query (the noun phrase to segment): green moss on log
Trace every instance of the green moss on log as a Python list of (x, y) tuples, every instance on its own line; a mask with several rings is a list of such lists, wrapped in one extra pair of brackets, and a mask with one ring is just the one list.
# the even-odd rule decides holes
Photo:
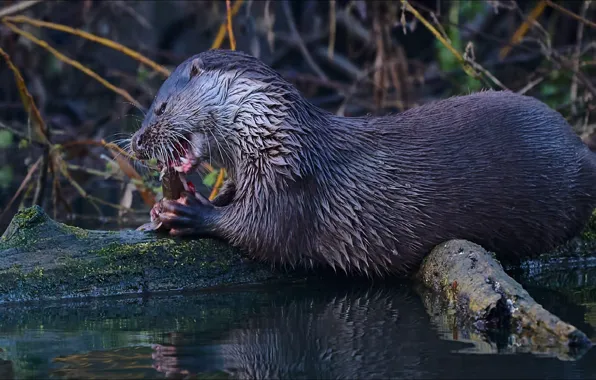
[(20, 301), (45, 300), (68, 298), (161, 292), (199, 289), (285, 279), (288, 275), (247, 259), (239, 252), (222, 243), (207, 239), (187, 240), (177, 239), (141, 231), (101, 231), (85, 230), (55, 222), (38, 207), (31, 207), (17, 213), (0, 240), (0, 303)]

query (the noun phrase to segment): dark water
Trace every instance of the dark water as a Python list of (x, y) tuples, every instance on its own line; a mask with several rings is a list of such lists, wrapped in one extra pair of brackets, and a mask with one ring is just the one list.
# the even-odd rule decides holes
[[(429, 304), (408, 285), (393, 284), (389, 285), (351, 284), (335, 285), (319, 284), (267, 288), (255, 288), (188, 295), (166, 295), (148, 298), (94, 300), (0, 308), (0, 378), (204, 378), (468, 378), (508, 378), (575, 379), (596, 378), (596, 349), (592, 349), (576, 360), (565, 360), (526, 353), (516, 353), (504, 343), (475, 342), (463, 332), (450, 329), (449, 316), (430, 309)], [(566, 298), (553, 294), (541, 298), (532, 293), (545, 306), (556, 305), (560, 316), (594, 337), (593, 327), (587, 323), (590, 308), (566, 302)]]

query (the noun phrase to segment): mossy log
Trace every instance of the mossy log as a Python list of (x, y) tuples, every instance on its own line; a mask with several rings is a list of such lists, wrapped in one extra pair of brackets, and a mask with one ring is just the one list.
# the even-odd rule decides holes
[(209, 239), (187, 240), (164, 237), (155, 233), (131, 230), (117, 231), (102, 231), (86, 230), (55, 222), (41, 208), (34, 206), (17, 213), (0, 239), (0, 304), (11, 302), (65, 299), (93, 296), (106, 296), (191, 290), (256, 283), (285, 279), (285, 275), (273, 272), (269, 266), (250, 261), (223, 243)]
[[(99, 231), (85, 230), (55, 222), (38, 207), (31, 207), (17, 213), (0, 240), (0, 304), (28, 301), (44, 301), (88, 297), (198, 290), (210, 288), (277, 281), (294, 281), (306, 279), (303, 275), (272, 270), (270, 266), (255, 262), (223, 243), (207, 239), (188, 240), (170, 238), (149, 232), (135, 231)], [(582, 332), (545, 310), (514, 280), (506, 274), (500, 264), (488, 253), (479, 246), (466, 241), (454, 240), (437, 246), (425, 260), (415, 278), (435, 295), (447, 309), (454, 311), (460, 326), (465, 325), (481, 332), (494, 328), (510, 330), (522, 345), (537, 346), (590, 347), (590, 341)]]

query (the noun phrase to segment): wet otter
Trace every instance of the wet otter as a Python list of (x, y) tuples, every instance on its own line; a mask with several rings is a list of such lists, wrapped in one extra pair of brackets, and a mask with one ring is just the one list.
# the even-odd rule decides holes
[(174, 236), (214, 236), (245, 250), (255, 257), (275, 264), (315, 266), (326, 265), (352, 273), (381, 274), (406, 274), (417, 267), (425, 255), (436, 245), (451, 238), (468, 239), (502, 255), (515, 257), (545, 252), (579, 233), (595, 207), (596, 159), (560, 114), (534, 98), (503, 91), (486, 91), (470, 95), (454, 97), (385, 117), (340, 117), (315, 107), (273, 69), (246, 53), (213, 49), (187, 59), (164, 81), (140, 129), (132, 138), (132, 149), (140, 159), (155, 157), (164, 165), (184, 173), (192, 171), (198, 161), (212, 159), (228, 169), (228, 178), (219, 197), (211, 203), (192, 191), (175, 200), (161, 200), (152, 211), (152, 216)]

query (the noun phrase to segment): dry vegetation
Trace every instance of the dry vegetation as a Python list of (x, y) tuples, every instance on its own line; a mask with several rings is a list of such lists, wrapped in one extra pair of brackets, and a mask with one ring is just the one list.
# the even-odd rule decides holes
[[(236, 48), (256, 55), (292, 81), (316, 105), (344, 115), (396, 112), (439, 98), (487, 88), (506, 89), (538, 97), (560, 111), (589, 144), (593, 144), (596, 86), (596, 22), (596, 1), (500, 1), (494, 0), (452, 1), (438, 0), (363, 1), (316, 0), (108, 1), (87, 0), (81, 1), (0, 1), (0, 215), (0, 232), (18, 207), (39, 203), (58, 218), (90, 219), (95, 226), (99, 220), (140, 224), (147, 215), (148, 208), (161, 195), (156, 173), (136, 163), (121, 148), (121, 142), (136, 129), (160, 84), (180, 61), (197, 52), (215, 47)], [(204, 191), (214, 196), (225, 172), (204, 164)]]

